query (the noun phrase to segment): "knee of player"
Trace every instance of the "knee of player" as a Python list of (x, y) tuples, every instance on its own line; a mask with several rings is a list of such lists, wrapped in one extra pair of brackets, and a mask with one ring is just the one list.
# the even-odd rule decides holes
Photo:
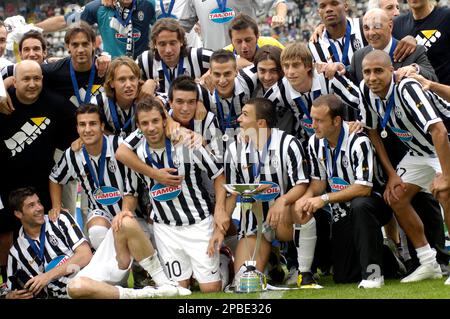
[(222, 282), (220, 281), (215, 281), (217, 282), (205, 283), (201, 283), (200, 285), (200, 289), (202, 293), (207, 293), (220, 292), (222, 289)]
[(89, 287), (88, 279), (84, 277), (76, 277), (72, 279), (71, 279), (67, 285), (67, 293), (70, 298), (75, 299), (82, 298), (87, 295), (87, 291)]
[(92, 247), (93, 247), (96, 251), (104, 239), (108, 231), (108, 228), (104, 226), (100, 225), (94, 225), (89, 228), (88, 233), (89, 239)]
[(130, 216), (126, 216), (122, 219), (121, 223), (120, 232), (126, 233), (131, 231), (142, 230), (139, 225), (135, 218), (129, 217)]

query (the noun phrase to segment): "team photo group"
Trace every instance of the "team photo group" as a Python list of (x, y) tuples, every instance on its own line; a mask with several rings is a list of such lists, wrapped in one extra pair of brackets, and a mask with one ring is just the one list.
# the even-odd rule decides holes
[[(351, 284), (359, 291), (428, 280), (439, 282), (443, 290), (450, 289), (448, 233), (450, 222), (450, 10), (445, 1), (419, 0), (362, 0), (358, 11), (351, 0), (292, 1), (282, 0), (92, 0), (64, 13), (33, 21), (21, 15), (7, 16), (0, 23), (0, 278), (0, 299), (58, 298), (121, 299), (164, 298), (222, 292), (250, 293), (269, 290), (328, 289), (322, 280), (330, 275), (332, 285)], [(316, 16), (307, 40), (299, 38), (304, 24), (291, 28), (300, 19)], [(60, 34), (62, 55), (55, 55), (47, 34)], [(282, 30), (289, 30), (292, 40), (285, 41)]]

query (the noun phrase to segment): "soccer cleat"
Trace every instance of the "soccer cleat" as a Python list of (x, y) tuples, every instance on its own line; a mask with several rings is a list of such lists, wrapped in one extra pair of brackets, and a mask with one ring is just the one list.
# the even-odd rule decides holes
[(446, 285), (450, 285), (450, 277), (448, 278), (447, 279), (444, 284)]
[(373, 288), (382, 288), (380, 287), (384, 285), (384, 278), (382, 275), (381, 277), (377, 277), (372, 279), (365, 279), (360, 282), (358, 286), (358, 288), (370, 289)]
[(290, 271), (289, 272), (288, 276), (285, 282), (286, 285), (289, 286), (293, 286), (297, 284), (298, 270), (297, 271), (296, 267), (291, 267)]
[(302, 288), (306, 288), (313, 287), (319, 284), (316, 281), (312, 272), (299, 272), (298, 276), (297, 277), (297, 287)]
[(438, 263), (434, 262), (435, 263), (421, 265), (414, 271), (409, 275), (401, 280), (400, 282), (402, 283), (406, 283), (415, 282), (427, 279), (438, 279), (442, 278), (442, 272), (440, 267)]

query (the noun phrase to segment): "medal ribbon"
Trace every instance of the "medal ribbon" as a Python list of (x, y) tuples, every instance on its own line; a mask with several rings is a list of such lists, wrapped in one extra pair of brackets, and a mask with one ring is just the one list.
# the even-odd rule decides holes
[(97, 188), (101, 187), (104, 181), (104, 173), (105, 169), (106, 155), (107, 141), (105, 137), (103, 136), (102, 144), (102, 149), (100, 158), (99, 162), (99, 166), (98, 179), (97, 178), (97, 174), (96, 174), (90, 158), (85, 146), (84, 145), (82, 149), (84, 157), (86, 161), (86, 164), (91, 175), (94, 181), (94, 183)]
[[(160, 169), (164, 168), (164, 164), (161, 164), (154, 160), (151, 154), (148, 142), (146, 142), (145, 145), (145, 149), (147, 156), (146, 160), (147, 164), (156, 166), (159, 170)], [(173, 165), (172, 154), (171, 144), (170, 139), (166, 138), (165, 143), (166, 152), (168, 160), (169, 166), (171, 168), (175, 168), (174, 163)]]
[(133, 119), (134, 119), (135, 113), (135, 106), (134, 102), (130, 110), (130, 114), (129, 118), (124, 124), (122, 128), (121, 129), (120, 124), (116, 107), (117, 107), (115, 103), (110, 99), (108, 97), (108, 102), (115, 130), (116, 130), (116, 134), (124, 131), (130, 126)]
[(332, 41), (330, 37), (328, 32), (326, 32), (326, 35), (329, 40), (331, 50), (335, 61), (337, 62), (341, 62), (347, 67), (350, 63), (348, 57), (348, 53), (350, 45), (351, 30), (351, 26), (349, 21), (347, 21), (346, 33), (345, 34), (344, 46), (342, 54), (342, 61), (339, 59), (339, 55), (337, 49), (335, 45)]
[(32, 240), (24, 231), (25, 237), (29, 243), (31, 248), (36, 254), (42, 263), (46, 262), (45, 261), (44, 259), (45, 243), (45, 221), (44, 223), (41, 227), (40, 234), (40, 241), (39, 246), (38, 248), (34, 240)]
[[(335, 170), (337, 163), (337, 159), (340, 154), (340, 152), (344, 138), (345, 131), (343, 126), (342, 125), (341, 130), (339, 136), (337, 145), (335, 149), (334, 155), (332, 158), (330, 153), (330, 158), (332, 159), (331, 166), (331, 171), (327, 168), (329, 175), (330, 173), (330, 178), (334, 177)], [(327, 165), (329, 161), (328, 153), (329, 145), (329, 144), (326, 138), (324, 139), (325, 153), (325, 158)]]
[[(75, 72), (72, 62), (70, 58), (69, 63), (70, 75), (74, 92), (75, 95), (80, 106), (83, 102), (81, 99), (79, 92), (79, 88), (78, 83)], [(90, 102), (91, 94), (92, 89), (95, 76), (95, 70), (96, 70), (94, 61), (93, 60), (92, 64), (89, 77), (88, 84), (84, 101), (85, 104)]]
[[(180, 56), (178, 64), (177, 72), (176, 77), (177, 77), (183, 74), (184, 70), (184, 57)], [(169, 84), (170, 86), (172, 82), (172, 81), (169, 73), (167, 65), (161, 60), (162, 67), (164, 75)]]

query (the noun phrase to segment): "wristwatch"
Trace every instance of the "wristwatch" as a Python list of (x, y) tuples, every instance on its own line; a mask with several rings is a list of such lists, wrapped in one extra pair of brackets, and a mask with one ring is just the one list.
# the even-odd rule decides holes
[(320, 196), (320, 197), (324, 202), (326, 206), (328, 204), (330, 200), (329, 201), (329, 197), (328, 193), (326, 193)]

